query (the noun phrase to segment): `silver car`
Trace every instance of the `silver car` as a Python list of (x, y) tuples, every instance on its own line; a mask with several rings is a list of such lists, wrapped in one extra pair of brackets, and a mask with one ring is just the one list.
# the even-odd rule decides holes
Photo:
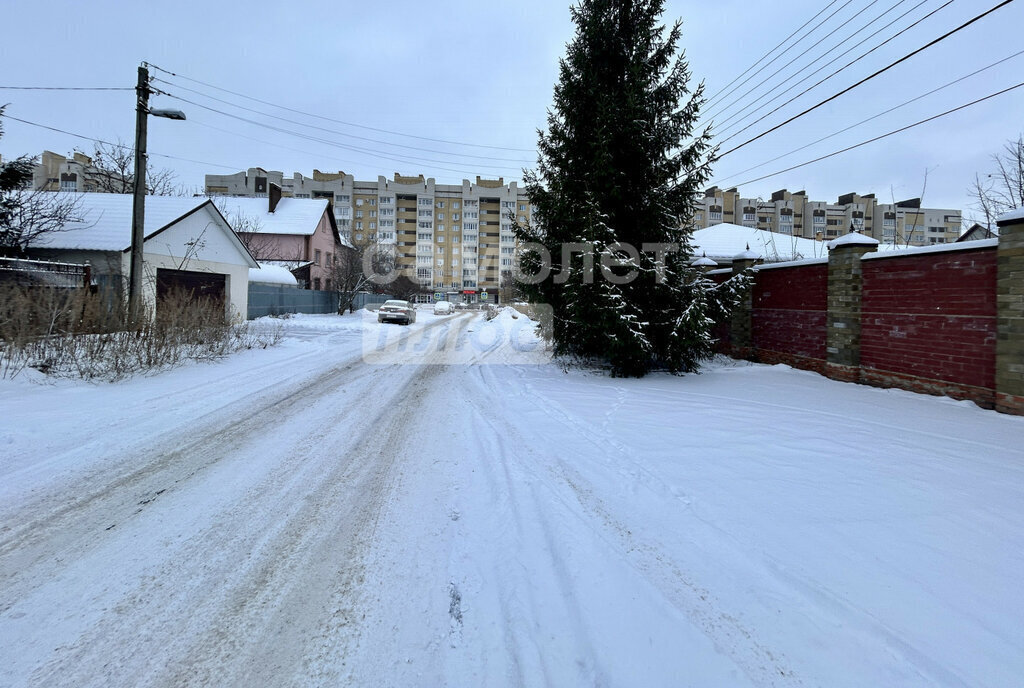
[(415, 322), (416, 318), (416, 310), (414, 305), (408, 301), (400, 300), (388, 300), (379, 307), (378, 312), (378, 323), (391, 322), (396, 322), (405, 325)]

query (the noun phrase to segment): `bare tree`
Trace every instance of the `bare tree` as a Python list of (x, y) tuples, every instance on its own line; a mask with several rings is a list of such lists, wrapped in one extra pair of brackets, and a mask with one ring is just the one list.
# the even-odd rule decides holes
[(263, 232), (263, 224), (259, 217), (241, 212), (240, 210), (232, 211), (228, 209), (228, 205), (224, 198), (219, 196), (209, 196), (237, 236), (240, 241), (257, 261), (281, 259), (277, 254), (278, 244), (274, 237)]
[[(132, 193), (134, 182), (134, 149), (119, 140), (116, 144), (97, 143), (92, 159), (93, 169), (89, 170), (90, 179), (97, 186), (97, 191), (109, 193)], [(146, 174), (147, 195), (182, 195), (182, 189), (175, 183), (176, 175), (172, 170), (165, 168), (157, 169), (147, 163)]]
[(974, 201), (974, 207), (985, 221), (985, 226), (991, 230), (996, 217), (1011, 210), (1024, 206), (1024, 135), (1019, 135), (1018, 139), (1005, 141), (1002, 151), (991, 155), (994, 171), (985, 175), (976, 174), (974, 181), (968, 189), (968, 194)]
[[(78, 200), (74, 195), (29, 190), (36, 161), (35, 157), (23, 156), (10, 162), (0, 164), (0, 255), (23, 256), (29, 245), (45, 234), (63, 230), (69, 222), (81, 220)], [(4, 107), (0, 107), (0, 119), (2, 119)], [(0, 122), (0, 138), (4, 132)]]
[(338, 312), (342, 314), (347, 310), (351, 313), (357, 295), (361, 292), (393, 293), (392, 285), (396, 282), (396, 255), (393, 245), (373, 241), (357, 245), (352, 248), (344, 247), (335, 253), (335, 259), (330, 271), (331, 288), (339, 295), (339, 305)]

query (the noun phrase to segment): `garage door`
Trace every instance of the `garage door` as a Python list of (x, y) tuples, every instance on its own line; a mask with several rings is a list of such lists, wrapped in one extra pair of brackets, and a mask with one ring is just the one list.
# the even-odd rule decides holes
[(226, 274), (163, 269), (157, 269), (157, 313), (160, 314), (162, 303), (166, 303), (167, 299), (174, 299), (180, 296), (191, 302), (202, 304), (226, 313)]

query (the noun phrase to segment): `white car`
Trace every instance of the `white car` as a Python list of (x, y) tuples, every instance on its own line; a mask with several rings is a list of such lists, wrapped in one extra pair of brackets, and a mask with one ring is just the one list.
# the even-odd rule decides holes
[(396, 322), (405, 325), (415, 322), (416, 318), (416, 310), (414, 305), (408, 301), (400, 300), (388, 300), (382, 304), (378, 310), (378, 323), (391, 322)]
[(453, 313), (455, 309), (451, 301), (438, 301), (435, 302), (433, 311), (435, 315), (448, 315)]

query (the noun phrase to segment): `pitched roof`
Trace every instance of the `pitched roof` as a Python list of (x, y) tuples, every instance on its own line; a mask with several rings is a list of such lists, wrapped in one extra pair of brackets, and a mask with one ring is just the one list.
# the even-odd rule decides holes
[[(44, 234), (33, 243), (36, 247), (67, 249), (110, 251), (122, 251), (130, 248), (133, 210), (133, 196), (129, 194), (83, 193), (68, 193), (61, 196), (75, 200), (76, 208), (73, 220), (67, 223), (61, 231)], [(209, 199), (190, 197), (146, 196), (143, 237), (148, 238), (164, 228), (208, 203)]]
[(827, 255), (825, 244), (814, 240), (740, 226), (730, 223), (721, 223), (708, 228), (694, 231), (692, 235), (691, 244), (696, 254), (703, 252), (710, 258), (718, 262), (731, 262), (734, 257), (748, 250), (769, 262), (774, 262), (821, 257)]
[[(262, 234), (299, 235), (308, 236), (314, 234), (319, 223), (326, 212), (330, 218), (328, 199), (303, 199), (284, 197), (279, 200), (273, 213), (269, 212), (269, 202), (267, 198), (219, 196), (214, 199), (214, 203), (230, 221), (238, 217), (248, 218), (255, 221), (252, 229), (244, 230)], [(342, 245), (348, 245), (345, 240), (341, 239)]]

